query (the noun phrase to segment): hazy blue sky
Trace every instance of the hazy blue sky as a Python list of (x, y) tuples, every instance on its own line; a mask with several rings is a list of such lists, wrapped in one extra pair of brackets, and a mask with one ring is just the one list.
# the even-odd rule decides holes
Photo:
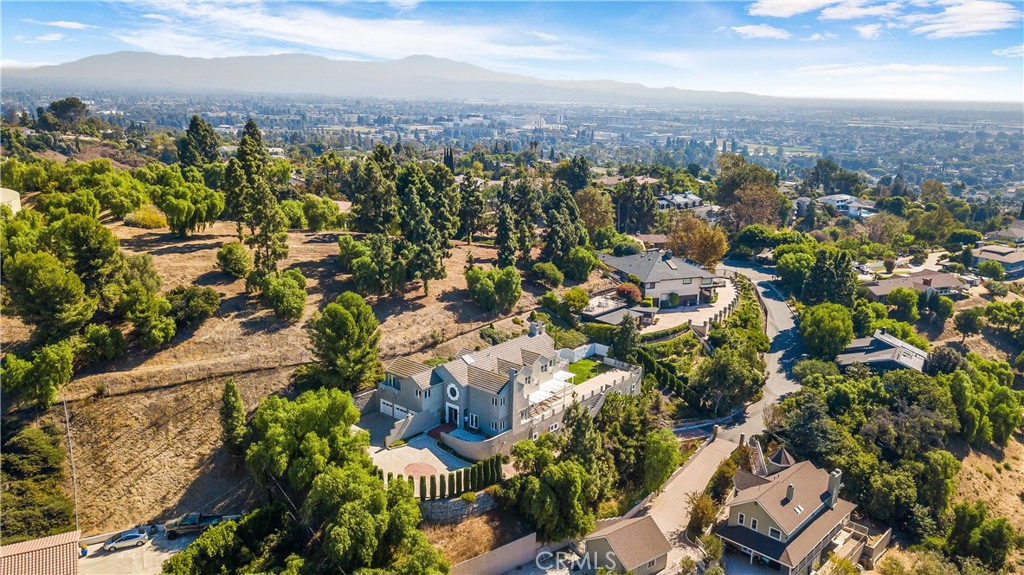
[(203, 2), (183, 1), (85, 2), (21, 2), (4, 0), (1, 6), (4, 65), (66, 62), (90, 55), (126, 50), (204, 57), (301, 52), (341, 59), (388, 60), (421, 53), (479, 64), (492, 69), (560, 79), (615, 79), (657, 86), (749, 92), (788, 96), (1024, 101), (1024, 2), (985, 0), (883, 0), (715, 2), (415, 2)]

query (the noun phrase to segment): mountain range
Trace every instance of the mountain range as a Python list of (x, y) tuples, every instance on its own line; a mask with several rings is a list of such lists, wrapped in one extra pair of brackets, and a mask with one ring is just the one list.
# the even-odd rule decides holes
[[(492, 71), (475, 65), (429, 56), (412, 56), (398, 60), (373, 62), (335, 60), (313, 55), (293, 54), (215, 58), (205, 59), (127, 51), (87, 57), (73, 62), (27, 69), (5, 68), (2, 73), (6, 88), (21, 88), (188, 93), (224, 93), (314, 95), (346, 98), (362, 97), (519, 102), (547, 102), (668, 106), (744, 106), (821, 105), (826, 101), (777, 98), (739, 92), (721, 92), (649, 87), (639, 84), (605, 80), (576, 81), (543, 79), (529, 76)], [(848, 104), (873, 105), (867, 102), (850, 100)], [(907, 102), (888, 102), (889, 106), (905, 106)], [(947, 106), (962, 107), (963, 103), (946, 103)]]

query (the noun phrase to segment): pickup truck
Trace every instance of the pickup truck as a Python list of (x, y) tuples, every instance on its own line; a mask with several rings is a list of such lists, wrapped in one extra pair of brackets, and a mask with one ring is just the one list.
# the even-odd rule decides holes
[(168, 539), (176, 539), (178, 535), (188, 533), (200, 533), (213, 526), (225, 521), (234, 520), (240, 518), (240, 515), (211, 515), (194, 512), (183, 515), (164, 524), (164, 528)]

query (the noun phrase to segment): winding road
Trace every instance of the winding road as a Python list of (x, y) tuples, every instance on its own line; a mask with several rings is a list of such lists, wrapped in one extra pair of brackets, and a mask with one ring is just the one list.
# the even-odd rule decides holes
[(765, 431), (764, 410), (766, 406), (774, 404), (800, 388), (790, 373), (793, 366), (805, 352), (794, 314), (786, 302), (784, 297), (770, 282), (774, 274), (761, 266), (744, 262), (727, 262), (720, 267), (746, 276), (753, 282), (761, 294), (766, 308), (767, 335), (771, 343), (769, 351), (765, 356), (767, 378), (761, 399), (747, 406), (745, 413), (741, 415), (738, 422), (721, 425), (719, 437), (735, 442), (739, 441), (741, 433), (747, 438)]

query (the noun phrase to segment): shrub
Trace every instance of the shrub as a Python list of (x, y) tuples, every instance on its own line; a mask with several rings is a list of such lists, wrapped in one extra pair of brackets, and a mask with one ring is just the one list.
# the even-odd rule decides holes
[(815, 359), (807, 359), (797, 363), (793, 368), (793, 376), (797, 381), (803, 383), (810, 375), (819, 374), (824, 376), (839, 375), (839, 370), (834, 362)]
[(308, 225), (303, 208), (303, 203), (297, 200), (284, 200), (279, 203), (281, 210), (285, 215), (288, 221), (288, 225), (289, 229), (305, 229)]
[(598, 264), (598, 260), (588, 248), (581, 246), (576, 246), (571, 249), (564, 259), (562, 268), (566, 277), (579, 281), (585, 281), (588, 277), (590, 273)]
[(132, 227), (136, 227), (146, 229), (153, 229), (164, 228), (168, 226), (166, 217), (154, 204), (144, 204), (134, 211), (125, 215), (124, 220), (125, 225)]
[(464, 272), (471, 297), (486, 311), (495, 311), (503, 314), (511, 311), (522, 295), (521, 279), (518, 270), (512, 266), (504, 268), (494, 268), (487, 270), (474, 266)]
[(670, 294), (670, 303), (671, 307), (675, 307), (679, 306), (680, 301), (680, 297), (677, 293), (673, 292), (671, 293)]
[(219, 294), (213, 288), (190, 285), (188, 286), (179, 286), (168, 293), (167, 299), (171, 304), (170, 314), (177, 326), (185, 328), (196, 327), (208, 318), (213, 316), (219, 306), (220, 300)]
[(1005, 297), (1009, 292), (1009, 286), (1005, 282), (994, 280), (987, 280), (983, 285), (990, 294), (996, 297)]
[(294, 321), (300, 319), (305, 309), (307, 294), (305, 289), (307, 281), (298, 269), (291, 269), (275, 274), (268, 275), (263, 281), (263, 296), (271, 307), (278, 318)]
[(336, 203), (328, 198), (323, 198), (310, 194), (305, 194), (303, 202), (303, 210), (310, 230), (315, 232), (323, 230), (333, 226), (337, 223), (340, 218), (340, 211)]
[(553, 288), (560, 286), (564, 280), (564, 276), (555, 265), (549, 262), (540, 262), (533, 265), (530, 271), (529, 277), (533, 281), (546, 287)]
[(475, 503), (477, 498), (476, 493), (472, 491), (468, 491), (461, 494), (460, 499), (466, 503), (469, 504)]
[(977, 265), (978, 272), (981, 276), (997, 280), (1002, 280), (1005, 276), (1005, 271), (1001, 263), (993, 260), (986, 260)]
[(216, 255), (219, 269), (224, 272), (237, 278), (245, 278), (252, 270), (252, 258), (250, 254), (240, 242), (230, 242), (225, 244), (218, 250)]
[(342, 235), (338, 237), (339, 250), (340, 248), (339, 259), (341, 265), (342, 271), (348, 273), (352, 271), (352, 262), (363, 257), (370, 257), (370, 251), (367, 247), (350, 235)]
[(641, 302), (642, 306), (647, 307), (652, 307), (654, 306), (654, 302), (652, 297), (644, 297)]
[(83, 365), (88, 365), (100, 361), (112, 360), (124, 353), (126, 346), (124, 336), (120, 330), (99, 324), (89, 324), (85, 328), (76, 351), (76, 359)]
[(639, 288), (634, 283), (623, 283), (616, 287), (616, 294), (625, 300), (629, 305), (634, 305), (642, 300), (642, 295)]

